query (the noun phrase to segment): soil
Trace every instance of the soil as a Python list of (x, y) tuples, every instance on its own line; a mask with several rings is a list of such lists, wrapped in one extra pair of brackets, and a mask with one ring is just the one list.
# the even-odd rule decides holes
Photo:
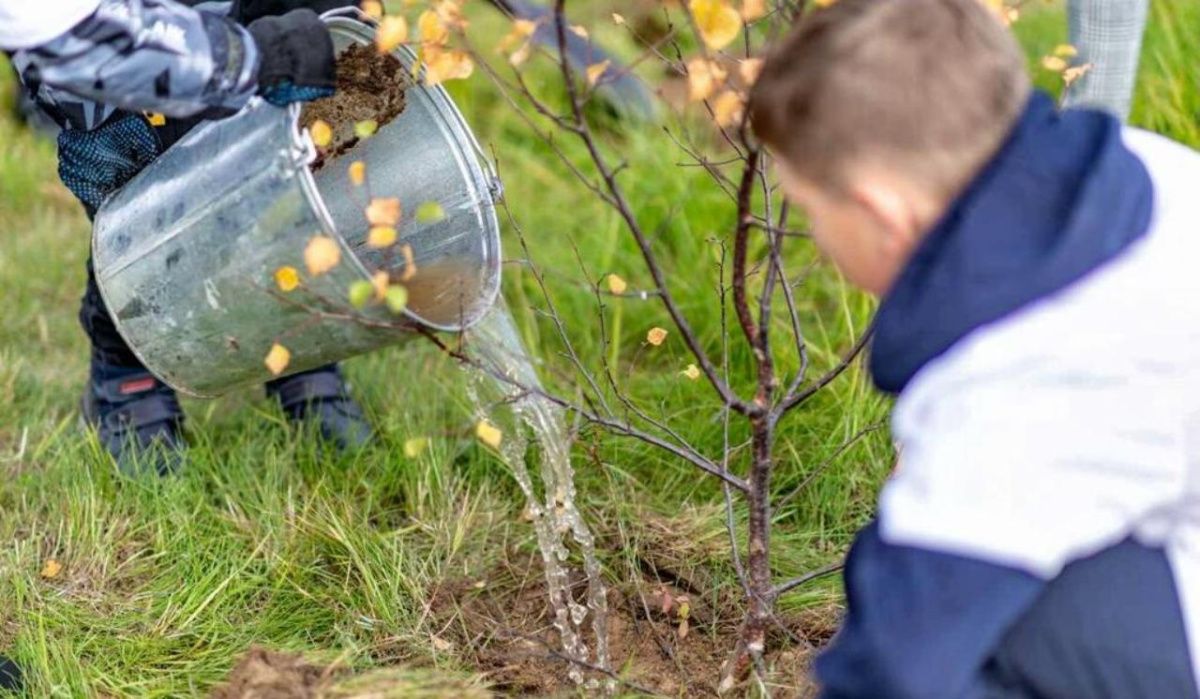
[(210, 695), (211, 699), (316, 699), (323, 688), (328, 684), (331, 673), (329, 669), (307, 663), (301, 656), (269, 651), (261, 648), (254, 648), (249, 651), (234, 669), (225, 684), (216, 688)]
[[(514, 554), (501, 570), (491, 571), (482, 587), (478, 579), (443, 582), (433, 593), (431, 610), (437, 625), (445, 629), (438, 641), (484, 673), (500, 693), (536, 696), (571, 695), (575, 688), (567, 676), (568, 664), (557, 651), (557, 637), (548, 618), (545, 586), (539, 559)], [(622, 689), (671, 696), (716, 696), (721, 670), (737, 640), (741, 610), (695, 595), (687, 581), (666, 582), (645, 572), (640, 581), (609, 592), (609, 634), (611, 667), (619, 668), (622, 679), (630, 684)], [(817, 690), (809, 678), (809, 665), (817, 649), (828, 641), (836, 624), (836, 614), (829, 609), (818, 612), (778, 616), (784, 630), (777, 630), (766, 658), (777, 696), (812, 697)], [(685, 598), (691, 608), (687, 631), (681, 633), (678, 604)], [(582, 603), (587, 581), (579, 578), (572, 587)], [(584, 675), (604, 679), (601, 675), (584, 670)]]
[(355, 134), (354, 125), (358, 122), (374, 119), (380, 128), (392, 121), (404, 111), (406, 104), (406, 91), (411, 84), (407, 71), (393, 54), (380, 54), (373, 45), (352, 44), (339, 55), (336, 62), (337, 84), (334, 96), (308, 103), (302, 111), (300, 122), (305, 128), (320, 118), (332, 127), (333, 140), (313, 165), (314, 170), (318, 169), (327, 161), (343, 155), (357, 144), (359, 139)]

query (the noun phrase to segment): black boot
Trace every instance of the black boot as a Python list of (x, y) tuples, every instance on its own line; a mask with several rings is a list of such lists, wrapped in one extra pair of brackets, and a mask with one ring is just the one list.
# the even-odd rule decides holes
[(267, 394), (277, 399), (288, 418), (297, 423), (309, 421), (315, 422), (322, 438), (344, 450), (360, 448), (371, 442), (373, 432), (360, 407), (349, 394), (348, 387), (337, 366), (332, 364), (324, 367), (276, 380), (266, 384)]
[(0, 655), (0, 690), (12, 692), (19, 692), (23, 687), (23, 679), (19, 668), (13, 661), (6, 657)]
[(180, 466), (185, 445), (182, 435), (184, 416), (174, 391), (143, 369), (113, 366), (94, 361), (89, 384), (84, 396), (82, 408), (84, 420), (95, 429), (102, 444), (114, 458), (123, 474), (134, 475), (150, 472), (165, 475), (175, 472)]

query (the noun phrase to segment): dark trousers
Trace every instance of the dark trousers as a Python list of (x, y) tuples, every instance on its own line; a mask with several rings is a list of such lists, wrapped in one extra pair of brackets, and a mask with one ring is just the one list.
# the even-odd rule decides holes
[(1128, 541), (1071, 564), (1053, 581), (1027, 614), (1010, 630), (987, 669), (989, 689), (985, 699), (1197, 699), (1196, 681), (1174, 578), (1164, 551)]

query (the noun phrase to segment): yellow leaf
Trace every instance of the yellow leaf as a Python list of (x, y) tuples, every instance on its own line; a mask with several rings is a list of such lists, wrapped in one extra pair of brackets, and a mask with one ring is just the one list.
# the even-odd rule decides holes
[(291, 356), (289, 350), (276, 342), (271, 348), (264, 360), (264, 363), (273, 376), (279, 376), (287, 367), (290, 362)]
[(814, 4), (818, 7), (823, 8), (833, 5), (836, 0), (813, 0)]
[(427, 449), (429, 443), (429, 439), (425, 437), (417, 437), (406, 440), (403, 446), (404, 455), (408, 458), (415, 458)]
[(610, 292), (619, 295), (625, 293), (627, 285), (624, 279), (615, 274), (609, 274), (607, 277), (607, 284)]
[(373, 226), (395, 226), (399, 223), (402, 213), (400, 201), (396, 198), (373, 198), (365, 211), (365, 215), (369, 223)]
[(501, 430), (486, 420), (482, 420), (476, 424), (475, 432), (477, 439), (486, 445), (494, 449), (499, 449), (503, 439), (503, 434)]
[(369, 247), (378, 249), (389, 247), (395, 243), (397, 239), (397, 232), (395, 228), (391, 226), (374, 226), (369, 230), (367, 244)]
[(47, 579), (53, 579), (58, 577), (62, 570), (62, 566), (56, 559), (47, 559), (41, 571), (41, 577)]
[(167, 120), (164, 114), (153, 112), (145, 114), (150, 125), (156, 127), (166, 126)]
[(358, 138), (363, 139), (370, 137), (378, 130), (378, 122), (374, 118), (357, 122), (354, 127), (355, 134)]
[(425, 66), (425, 80), (428, 85), (435, 86), (451, 80), (464, 79), (470, 77), (474, 71), (474, 61), (467, 52), (460, 50), (450, 50), (434, 45), (426, 45), (422, 51), (422, 56)]
[(435, 635), (431, 636), (431, 644), (436, 652), (447, 652), (453, 649), (454, 647), (453, 643)]
[(409, 32), (409, 26), (407, 21), (402, 15), (387, 16), (381, 20), (377, 29), (376, 40), (377, 49), (381, 53), (390, 53), (408, 40)]
[(332, 137), (332, 130), (329, 124), (322, 120), (318, 119), (311, 124), (309, 129), (313, 144), (319, 148), (325, 148), (331, 143)]
[(743, 20), (749, 22), (762, 18), (767, 14), (768, 10), (765, 0), (743, 0), (743, 4), (741, 14)]
[(512, 66), (518, 67), (527, 61), (532, 53), (532, 42), (527, 41), (509, 56), (509, 61)]
[(365, 164), (361, 161), (355, 161), (349, 166), (348, 171), (349, 176), (352, 183), (357, 186), (361, 186), (365, 182), (366, 172)]
[(1072, 44), (1061, 44), (1056, 46), (1053, 52), (1053, 55), (1063, 58), (1072, 58), (1078, 55), (1078, 50)]
[(648, 343), (654, 346), (661, 346), (665, 340), (668, 334), (668, 331), (660, 327), (654, 327), (648, 331), (646, 339)]
[(371, 281), (376, 300), (382, 301), (385, 297), (390, 283), (390, 276), (388, 272), (383, 270), (373, 273)]
[(608, 69), (611, 63), (610, 59), (590, 66), (586, 70), (588, 86), (595, 87), (601, 78)]
[(690, 101), (702, 101), (707, 99), (715, 92), (717, 88), (723, 85), (727, 77), (727, 73), (717, 62), (700, 57), (690, 60), (687, 65), (689, 94)]
[(378, 21), (383, 17), (383, 8), (381, 3), (376, 0), (364, 0), (361, 4), (361, 10), (368, 16)]
[(718, 96), (713, 106), (714, 118), (719, 126), (728, 127), (736, 124), (741, 121), (745, 110), (744, 98), (734, 90), (728, 90)]
[(1063, 72), (1068, 66), (1066, 60), (1057, 56), (1045, 56), (1042, 60), (1042, 66), (1047, 70), (1054, 72)]
[(711, 50), (719, 50), (727, 46), (735, 40), (741, 32), (743, 24), (740, 14), (733, 8), (728, 0), (690, 0), (689, 8), (694, 18), (702, 40)]
[(1063, 77), (1064, 85), (1068, 87), (1088, 73), (1092, 67), (1091, 63), (1086, 64), (1069, 68), (1064, 71), (1062, 77)]
[(687, 379), (695, 381), (700, 377), (701, 373), (698, 367), (694, 364), (689, 364), (685, 370), (681, 372)]
[(624, 16), (618, 13), (612, 13), (612, 19), (615, 24), (619, 26), (623, 26), (626, 24), (626, 20)]
[(399, 248), (405, 261), (405, 269), (401, 276), (401, 280), (406, 282), (413, 278), (417, 272), (413, 250), (410, 245), (406, 244)]
[(280, 290), (286, 292), (292, 291), (300, 285), (299, 273), (293, 266), (283, 266), (276, 270), (274, 274), (274, 278), (277, 285)]
[(305, 264), (310, 274), (314, 276), (322, 275), (337, 266), (340, 261), (340, 249), (337, 244), (332, 238), (325, 236), (315, 236), (309, 241), (304, 252)]
[(748, 87), (754, 86), (761, 72), (764, 65), (764, 60), (760, 58), (750, 58), (742, 61), (739, 65), (739, 74), (744, 84)]
[(589, 39), (589, 34), (587, 29), (581, 25), (572, 25), (570, 28), (571, 32), (584, 39)]
[(425, 44), (432, 45), (443, 45), (449, 41), (449, 29), (435, 10), (427, 10), (420, 15), (418, 22), (418, 28), (421, 41)]
[(521, 19), (515, 19), (513, 23), (513, 27), (510, 31), (497, 45), (496, 50), (501, 53), (508, 52), (516, 46), (528, 43), (528, 39), (533, 35), (538, 25), (533, 21)]

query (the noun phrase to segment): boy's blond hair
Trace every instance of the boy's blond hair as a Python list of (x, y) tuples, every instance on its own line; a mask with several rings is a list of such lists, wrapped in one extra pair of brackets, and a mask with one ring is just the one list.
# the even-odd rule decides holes
[(955, 196), (1002, 143), (1025, 105), (1030, 88), (1022, 53), (1010, 31), (978, 0), (838, 0), (830, 8), (810, 11), (767, 61), (751, 97), (750, 113), (754, 131), (798, 175), (816, 184), (841, 189), (848, 185), (847, 165), (865, 163), (886, 166), (944, 198)]

